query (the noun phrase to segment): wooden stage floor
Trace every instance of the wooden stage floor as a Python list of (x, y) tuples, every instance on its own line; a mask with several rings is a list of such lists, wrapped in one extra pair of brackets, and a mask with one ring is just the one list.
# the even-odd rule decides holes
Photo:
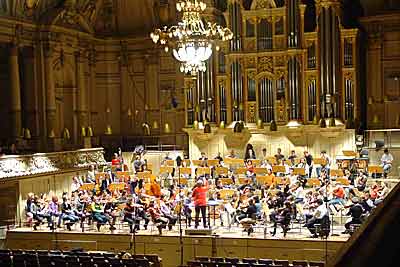
[(28, 227), (17, 228), (9, 230), (6, 235), (6, 247), (12, 249), (56, 249), (67, 250), (79, 248), (90, 251), (110, 251), (115, 252), (126, 251), (139, 254), (158, 254), (163, 260), (163, 267), (180, 266), (180, 252), (183, 247), (183, 257), (185, 263), (197, 256), (202, 256), (252, 258), (263, 258), (318, 261), (330, 261), (343, 244), (348, 240), (349, 236), (340, 234), (343, 228), (334, 229), (334, 234), (327, 239), (309, 238), (309, 233), (306, 228), (290, 230), (284, 239), (281, 228), (278, 228), (276, 237), (272, 237), (269, 233), (271, 229), (268, 225), (266, 238), (264, 238), (264, 228), (255, 228), (255, 232), (249, 236), (239, 227), (226, 228), (220, 227), (214, 230), (212, 235), (185, 235), (185, 228), (183, 228), (183, 237), (180, 241), (178, 227), (170, 231), (164, 230), (160, 237), (156, 228), (147, 230), (141, 230), (135, 235), (130, 235), (127, 226), (112, 232), (106, 226), (99, 232), (95, 230), (80, 232), (80, 228), (70, 231), (59, 229), (55, 231), (50, 231), (42, 225), (42, 229), (35, 231)]

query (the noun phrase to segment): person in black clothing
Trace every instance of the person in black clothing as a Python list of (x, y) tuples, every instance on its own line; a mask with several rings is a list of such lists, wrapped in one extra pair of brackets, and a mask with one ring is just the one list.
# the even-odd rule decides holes
[(308, 166), (309, 170), (308, 175), (309, 178), (311, 178), (313, 167), (313, 159), (312, 155), (307, 151), (304, 151), (304, 157)]
[(255, 205), (254, 199), (250, 198), (248, 204), (248, 206), (244, 212), (240, 215), (237, 218), (240, 224), (244, 226), (244, 231), (247, 231), (250, 236), (250, 233), (254, 232), (253, 226), (252, 225), (256, 222), (257, 210), (257, 209)]
[(284, 237), (285, 237), (287, 232), (289, 229), (290, 221), (292, 213), (292, 205), (289, 201), (285, 201), (284, 206), (283, 208), (278, 209), (270, 214), (271, 218), (274, 224), (273, 227), (274, 228), (272, 232), (271, 233), (272, 236), (275, 236), (276, 232), (277, 224), (280, 223), (283, 229)]
[[(124, 219), (122, 219), (126, 222), (128, 222), (130, 229), (130, 233), (137, 232), (139, 229), (140, 220), (138, 218), (137, 213), (138, 207), (133, 203), (135, 202), (133, 198), (127, 202), (125, 207), (124, 208)], [(135, 225), (135, 227), (132, 226)]]
[(245, 154), (244, 160), (247, 161), (249, 159), (256, 159), (256, 155), (252, 145), (251, 144), (247, 144)]
[(63, 198), (63, 201), (61, 205), (61, 218), (65, 223), (67, 227), (68, 230), (71, 231), (71, 226), (77, 222), (78, 222), (79, 218), (80, 217), (76, 216), (68, 199), (65, 195)]
[(356, 197), (355, 196), (352, 200), (353, 203), (348, 212), (346, 215), (349, 216), (351, 216), (345, 224), (345, 229), (346, 229), (343, 233), (342, 231), (343, 234), (350, 233), (350, 225), (355, 224), (361, 224), (362, 222), (363, 208), (359, 202), (359, 199)]

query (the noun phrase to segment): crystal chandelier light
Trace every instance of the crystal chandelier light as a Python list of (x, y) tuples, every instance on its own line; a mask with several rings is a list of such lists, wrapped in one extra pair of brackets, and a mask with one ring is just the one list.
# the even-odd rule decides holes
[(164, 48), (167, 53), (171, 47), (174, 57), (181, 63), (180, 72), (189, 73), (193, 75), (200, 71), (204, 72), (206, 68), (205, 62), (212, 56), (213, 46), (218, 50), (218, 41), (232, 40), (233, 34), (228, 28), (224, 28), (217, 24), (209, 22), (204, 23), (200, 14), (206, 9), (206, 4), (200, 0), (178, 0), (176, 4), (176, 8), (178, 12), (182, 12), (182, 20), (176, 25), (169, 27), (165, 26), (161, 29), (157, 29), (153, 32), (150, 35), (154, 43), (160, 43)]

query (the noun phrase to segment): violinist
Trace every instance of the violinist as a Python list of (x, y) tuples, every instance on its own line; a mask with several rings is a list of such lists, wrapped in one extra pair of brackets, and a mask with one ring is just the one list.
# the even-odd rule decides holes
[(248, 231), (249, 234), (254, 231), (252, 224), (253, 224), (256, 222), (257, 212), (257, 208), (255, 204), (255, 202), (253, 198), (250, 198), (248, 201), (248, 205), (246, 209), (244, 211), (242, 215), (238, 216), (239, 223), (244, 226), (244, 231)]
[[(148, 207), (150, 202), (150, 198), (148, 196), (147, 198), (145, 194), (139, 194), (138, 198), (136, 200), (136, 204), (140, 205), (138, 206), (140, 207), (136, 210), (138, 218), (144, 220), (144, 229), (147, 230), (148, 224), (150, 220), (150, 218), (147, 213), (146, 211)], [(139, 230), (139, 224), (137, 229)]]
[[(129, 199), (124, 208), (123, 212), (124, 216), (123, 221), (128, 222), (130, 229), (130, 233), (136, 233), (138, 229), (139, 231), (140, 220), (137, 215), (137, 210), (140, 205), (137, 205), (135, 202), (134, 198), (130, 198), (132, 199)], [(132, 226), (135, 225), (135, 227)]]
[[(97, 228), (99, 232), (100, 230), (101, 225), (103, 225), (109, 222), (109, 218), (105, 215), (104, 211), (104, 207), (100, 201), (100, 198), (95, 196), (91, 205), (91, 208), (93, 219), (96, 223), (97, 221)], [(110, 230), (115, 230), (116, 228), (112, 225), (110, 223)]]
[(110, 228), (111, 230), (115, 230), (116, 229), (115, 227), (116, 219), (118, 216), (117, 208), (116, 205), (111, 196), (107, 196), (106, 199), (106, 203), (104, 206), (104, 213), (108, 219), (108, 220), (110, 223)]
[(272, 236), (275, 236), (276, 232), (277, 224), (281, 224), (282, 229), (283, 229), (284, 236), (285, 238), (287, 232), (289, 229), (290, 221), (292, 213), (292, 205), (289, 201), (285, 201), (283, 207), (277, 209), (273, 212), (272, 212), (270, 216), (271, 220), (274, 224), (273, 225), (274, 229), (270, 232)]
[(343, 234), (347, 234), (350, 233), (350, 225), (353, 224), (361, 224), (362, 222), (363, 208), (361, 204), (360, 205), (359, 200), (357, 197), (353, 197), (355, 198), (352, 198), (352, 203), (350, 206), (348, 213), (345, 215), (350, 216), (352, 216), (346, 221), (345, 226), (345, 231), (341, 233)]
[(168, 226), (169, 230), (172, 230), (172, 227), (176, 224), (177, 220), (177, 217), (173, 214), (169, 205), (169, 203), (167, 203), (164, 201), (164, 197), (163, 195), (160, 199), (160, 209), (161, 213), (164, 218), (168, 219)]
[(315, 238), (318, 237), (315, 226), (315, 224), (321, 224), (323, 219), (325, 216), (329, 216), (328, 210), (326, 206), (326, 205), (322, 199), (318, 199), (317, 202), (318, 207), (316, 209), (314, 212), (313, 216), (310, 218), (304, 226), (305, 228), (306, 226), (312, 235), (311, 238)]

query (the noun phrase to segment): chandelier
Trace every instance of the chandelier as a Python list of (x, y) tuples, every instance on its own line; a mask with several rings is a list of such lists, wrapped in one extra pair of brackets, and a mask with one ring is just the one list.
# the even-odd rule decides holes
[(206, 4), (200, 0), (178, 0), (176, 4), (176, 8), (178, 12), (182, 12), (182, 20), (176, 25), (169, 27), (165, 26), (161, 29), (157, 29), (149, 35), (155, 43), (160, 43), (167, 53), (171, 47), (173, 56), (180, 62), (180, 71), (194, 75), (199, 72), (204, 72), (206, 69), (206, 62), (212, 54), (214, 44), (216, 50), (219, 50), (218, 41), (232, 40), (233, 34), (228, 28), (224, 28), (217, 24), (209, 22), (204, 23), (201, 16), (206, 8)]

